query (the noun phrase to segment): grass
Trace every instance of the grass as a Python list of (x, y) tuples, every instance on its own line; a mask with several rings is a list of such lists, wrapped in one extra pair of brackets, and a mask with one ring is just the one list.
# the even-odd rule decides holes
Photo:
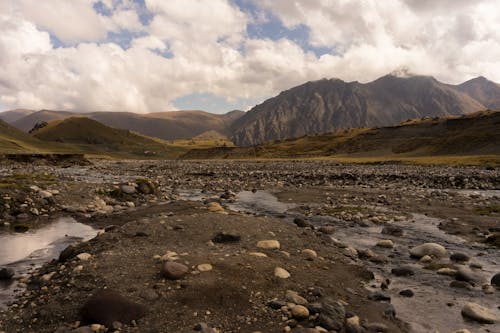
[(481, 215), (490, 215), (494, 213), (500, 213), (500, 205), (489, 205), (489, 206), (478, 208), (475, 209), (476, 214)]
[(58, 179), (54, 176), (50, 174), (11, 174), (13, 175), (4, 176), (0, 177), (0, 188), (18, 188), (27, 185), (32, 185), (36, 184), (43, 185), (50, 185), (58, 183)]

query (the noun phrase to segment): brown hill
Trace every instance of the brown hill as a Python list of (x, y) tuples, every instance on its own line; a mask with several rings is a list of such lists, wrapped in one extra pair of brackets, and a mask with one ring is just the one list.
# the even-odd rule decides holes
[(36, 111), (32, 110), (24, 109), (14, 109), (16, 110), (11, 110), (0, 112), (0, 120), (2, 120), (10, 124), (11, 123), (17, 120), (27, 116)]
[(405, 120), (413, 118), (459, 115), (466, 114), (486, 108), (480, 102), (451, 86), (441, 83), (433, 78), (424, 76), (400, 77), (388, 75), (369, 83), (347, 82), (337, 79), (309, 82), (281, 93), (274, 97), (255, 107), (233, 123), (233, 134), (232, 139), (236, 144), (245, 146), (272, 140), (289, 138), (312, 134), (329, 132), (340, 129), (396, 125)]
[(481, 103), (486, 107), (492, 109), (500, 109), (500, 85), (487, 79), (483, 77), (478, 77), (465, 82), (455, 87), (458, 90), (465, 93), (474, 98)]
[(1, 120), (0, 121), (0, 153), (11, 153), (30, 152), (39, 151), (43, 146), (43, 142), (16, 128), (12, 126)]
[(241, 111), (232, 111), (226, 114), (219, 115), (201, 111), (184, 111), (164, 112), (144, 114), (138, 114), (130, 112), (107, 112), (75, 113), (63, 111), (58, 111), (42, 110), (29, 115), (13, 122), (12, 125), (27, 132), (33, 128), (37, 123), (63, 119), (75, 116), (80, 116), (87, 117), (114, 128), (125, 129), (137, 132), (147, 136), (154, 137), (166, 140), (183, 139), (191, 138), (207, 131), (213, 130), (225, 134), (229, 134), (228, 130), (234, 120), (242, 116), (245, 113)]
[(409, 121), (399, 125), (390, 127), (341, 130), (329, 134), (313, 135), (250, 147), (224, 147), (201, 150), (191, 150), (182, 158), (191, 159), (236, 158), (291, 158), (341, 156), (375, 157), (396, 156), (404, 157), (413, 156), (473, 155), (500, 155), (500, 111), (481, 111), (469, 115), (457, 116), (446, 118), (437, 118)]

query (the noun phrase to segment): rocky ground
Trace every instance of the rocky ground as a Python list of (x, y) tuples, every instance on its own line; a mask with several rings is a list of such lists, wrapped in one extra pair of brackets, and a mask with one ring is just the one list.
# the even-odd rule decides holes
[[(394, 165), (340, 165), (325, 161), (251, 162), (121, 161), (93, 160), (91, 164), (60, 166), (6, 163), (0, 167), (0, 222), (4, 231), (13, 230), (21, 232), (46, 224), (60, 216), (70, 216), (101, 229), (97, 238), (64, 251), (60, 259), (43, 266), (33, 277), (18, 277), (27, 287), (16, 302), (0, 314), (0, 332), (102, 332), (108, 330), (127, 332), (281, 332), (405, 332), (410, 328), (399, 319), (386, 290), (390, 288), (390, 281), (373, 280), (374, 265), (381, 265), (394, 276), (415, 274), (416, 267), (389, 266), (388, 262), (399, 263), (394, 257), (408, 252), (408, 243), (398, 244), (398, 222), (406, 223), (414, 218), (413, 212), (440, 219), (440, 229), (494, 249), (500, 242), (500, 199), (494, 190), (500, 189), (500, 169), (428, 167)], [(423, 265), (434, 265), (438, 275), (445, 275), (491, 303), (498, 298), (499, 277), (479, 282), (475, 277), (482, 269), (467, 257), (455, 264), (435, 244), (418, 255)], [(237, 192), (262, 190), (274, 193), (280, 201), (291, 205), (287, 213), (238, 212), (230, 209)], [(361, 248), (345, 239), (339, 241), (341, 222), (353, 230), (384, 228), (384, 237), (372, 248)], [(480, 300), (471, 299), (472, 304), (460, 305), (464, 317), (476, 322), (496, 322), (499, 309), (476, 307)], [(478, 329), (494, 332), (497, 324), (478, 324)], [(400, 290), (408, 296), (414, 291)]]

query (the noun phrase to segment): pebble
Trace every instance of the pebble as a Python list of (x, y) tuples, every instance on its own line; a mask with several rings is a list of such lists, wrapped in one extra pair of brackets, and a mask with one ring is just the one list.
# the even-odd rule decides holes
[(498, 317), (494, 313), (488, 309), (475, 303), (468, 302), (470, 303), (466, 303), (462, 309), (461, 313), (463, 316), (481, 323), (492, 324), (498, 321)]
[(457, 262), (466, 262), (470, 260), (470, 257), (467, 255), (466, 254), (457, 252), (458, 253), (454, 253), (450, 256), (450, 260)]
[(83, 261), (87, 261), (91, 259), (92, 255), (88, 253), (81, 253), (76, 256), (79, 260)]
[(303, 228), (310, 227), (312, 226), (310, 222), (301, 218), (295, 218), (293, 221), (293, 223), (299, 227)]
[(269, 249), (271, 250), (276, 249), (280, 249), (280, 245), (279, 241), (275, 240), (262, 240), (258, 242), (257, 242), (256, 246), (259, 248), (265, 249)]
[(308, 302), (305, 298), (299, 295), (296, 291), (288, 290), (286, 291), (286, 295), (285, 297), (287, 301), (298, 305), (306, 305)]
[(286, 279), (290, 277), (291, 275), (288, 271), (280, 267), (276, 267), (274, 271), (274, 276), (275, 276), (279, 278)]
[(302, 319), (304, 318), (308, 318), (309, 316), (309, 311), (306, 306), (300, 305), (294, 305), (291, 309), (291, 313), (294, 318)]
[(304, 254), (308, 259), (312, 259), (317, 258), (318, 255), (317, 255), (316, 251), (315, 251), (311, 249), (304, 249), (303, 251), (302, 249), (302, 254)]
[(450, 276), (453, 277), (457, 274), (457, 270), (451, 268), (445, 267), (444, 267), (437, 270), (437, 274), (442, 275)]
[(123, 193), (128, 194), (132, 194), (136, 193), (136, 188), (134, 186), (130, 185), (122, 184), (124, 185), (120, 185), (120, 189)]
[(376, 246), (384, 248), (393, 248), (394, 246), (394, 242), (391, 240), (382, 240), (378, 242), (377, 241)]
[(183, 277), (188, 273), (189, 269), (187, 266), (180, 263), (175, 262), (171, 261), (166, 261), (168, 262), (165, 262), (162, 268), (162, 274), (165, 278), (173, 280), (181, 279)]
[(396, 276), (411, 276), (415, 274), (413, 269), (410, 267), (406, 266), (402, 266), (400, 267), (396, 267), (391, 270), (391, 273)]
[(265, 253), (259, 252), (249, 252), (248, 255), (256, 257), (268, 257)]
[(414, 296), (414, 292), (413, 291), (409, 289), (404, 289), (406, 290), (401, 290), (399, 293), (399, 295), (406, 297), (412, 297)]
[(197, 266), (197, 270), (201, 272), (207, 272), (212, 270), (213, 268), (214, 267), (210, 264), (206, 263), (207, 264), (201, 264)]
[(431, 260), (433, 260), (431, 256), (427, 255), (426, 255), (422, 257), (421, 257), (419, 261), (419, 262), (424, 263), (429, 263), (433, 261)]
[(320, 232), (324, 234), (329, 235), (333, 234), (335, 230), (333, 226), (322, 226), (317, 230)]
[(410, 255), (417, 258), (421, 258), (426, 255), (430, 255), (429, 256), (438, 258), (443, 257), (446, 255), (446, 250), (443, 246), (436, 243), (424, 243), (424, 244), (414, 247), (410, 250)]
[(495, 286), (496, 288), (500, 289), (500, 273), (498, 273), (494, 275), (491, 279), (491, 285)]
[(217, 202), (210, 202), (208, 205), (208, 209), (210, 212), (214, 212), (218, 213), (225, 212), (224, 208)]
[(360, 324), (360, 318), (357, 316), (353, 316), (351, 317), (346, 319), (345, 332), (348, 333), (363, 333), (364, 331)]

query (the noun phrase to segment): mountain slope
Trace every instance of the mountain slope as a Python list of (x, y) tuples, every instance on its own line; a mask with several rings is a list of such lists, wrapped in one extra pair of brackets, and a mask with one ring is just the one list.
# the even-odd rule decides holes
[(27, 116), (35, 112), (34, 110), (22, 109), (14, 109), (16, 110), (12, 110), (1, 112), (0, 113), (0, 120), (2, 120), (6, 122), (7, 123), (11, 123), (17, 120)]
[(467, 94), (483, 104), (486, 107), (492, 109), (500, 109), (500, 85), (494, 82), (490, 81), (483, 77), (478, 77), (465, 82), (459, 85), (455, 86), (456, 89)]
[(43, 146), (43, 142), (20, 130), (12, 126), (1, 120), (0, 121), (0, 153), (12, 153), (39, 151)]
[(470, 96), (431, 77), (420, 76), (402, 77), (388, 75), (369, 83), (347, 82), (337, 79), (309, 82), (285, 91), (255, 107), (233, 123), (232, 128), (233, 132), (232, 139), (236, 144), (246, 146), (273, 140), (296, 137), (311, 134), (330, 132), (339, 129), (396, 125), (405, 119), (468, 114), (486, 108)]
[(152, 139), (126, 130), (111, 128), (92, 119), (83, 117), (71, 117), (64, 119), (50, 122), (48, 125), (33, 132), (33, 135), (39, 140), (63, 143), (76, 149), (84, 151), (87, 153), (110, 153), (115, 155), (154, 156), (170, 155), (175, 150), (159, 140)]
[(469, 115), (409, 121), (400, 125), (389, 127), (342, 130), (327, 134), (313, 135), (250, 147), (224, 147), (190, 151), (182, 158), (191, 159), (232, 158), (290, 158), (335, 156), (382, 157), (440, 156), (475, 155), (500, 155), (500, 111), (481, 111)]
[(145, 114), (138, 114), (130, 112), (106, 112), (76, 113), (61, 111), (56, 111), (42, 110), (20, 119), (11, 124), (25, 131), (31, 130), (37, 123), (63, 119), (75, 116), (81, 116), (90, 118), (114, 128), (125, 129), (137, 132), (147, 136), (154, 137), (166, 140), (183, 139), (191, 138), (207, 131), (213, 130), (225, 134), (229, 134), (229, 128), (233, 121), (241, 116), (245, 113), (241, 111), (232, 111), (226, 114), (221, 115), (200, 111), (184, 111), (164, 112)]

